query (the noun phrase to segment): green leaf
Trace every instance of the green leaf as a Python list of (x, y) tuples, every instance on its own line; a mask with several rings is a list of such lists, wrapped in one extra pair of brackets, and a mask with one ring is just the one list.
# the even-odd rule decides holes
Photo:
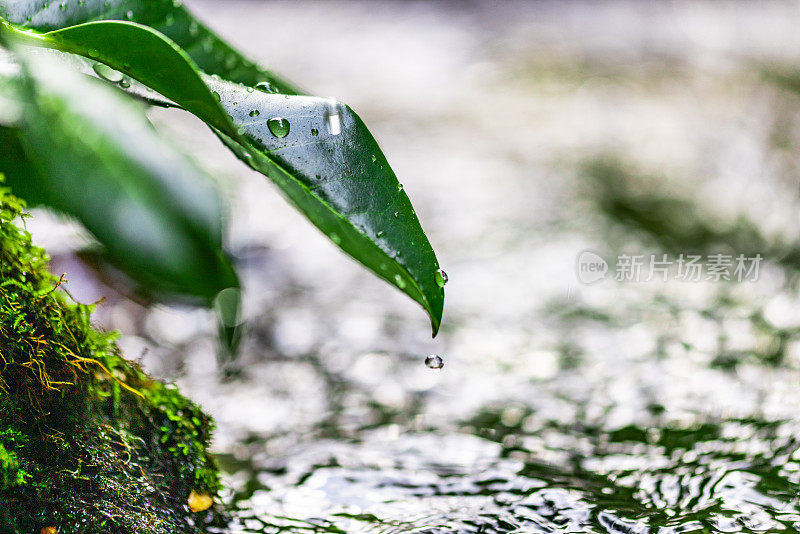
[(27, 57), (20, 75), (0, 78), (0, 92), (7, 112), (8, 102), (17, 102), (16, 120), (10, 120), (11, 113), (0, 113), (0, 167), (13, 191), (76, 217), (102, 244), (109, 258), (138, 280), (157, 290), (197, 297), (210, 304), (216, 294), (226, 288), (238, 286), (238, 280), (229, 260), (221, 250), (222, 228), (222, 203), (212, 182), (159, 138), (145, 117), (143, 107), (106, 86), (42, 57)]
[[(410, 202), (373, 137), (361, 120), (349, 107), (332, 100), (270, 93), (203, 73), (186, 53), (171, 40), (150, 28), (130, 22), (107, 21), (82, 24), (41, 34), (15, 28), (16, 34), (30, 44), (49, 47), (95, 59), (141, 82), (205, 121), (240, 159), (272, 180), (292, 203), (343, 250), (422, 305), (429, 314), (435, 336), (441, 320), (445, 292), (437, 281), (438, 262)], [(278, 118), (288, 121), (288, 133), (283, 134)]]
[[(0, 16), (18, 28), (47, 32), (87, 22), (110, 20), (133, 21), (152, 28), (165, 35), (186, 53), (201, 70), (208, 74), (216, 74), (225, 79), (252, 86), (260, 84), (284, 94), (300, 94), (299, 89), (289, 82), (255, 64), (230, 46), (187, 11), (180, 0), (51, 0), (0, 0)], [(119, 43), (126, 46), (130, 43)]]

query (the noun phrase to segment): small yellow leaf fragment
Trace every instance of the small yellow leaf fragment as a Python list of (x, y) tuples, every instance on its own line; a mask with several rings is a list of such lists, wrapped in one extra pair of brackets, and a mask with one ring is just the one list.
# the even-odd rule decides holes
[[(194, 490), (192, 490), (189, 495), (188, 502), (189, 507), (192, 512), (200, 512), (209, 509), (213, 503), (212, 497), (206, 493), (198, 493)], [(46, 533), (49, 534), (56, 534), (54, 530), (53, 533)]]
[(50, 526), (46, 527), (45, 527), (40, 530), (40, 534), (58, 534), (57, 530), (55, 527)]

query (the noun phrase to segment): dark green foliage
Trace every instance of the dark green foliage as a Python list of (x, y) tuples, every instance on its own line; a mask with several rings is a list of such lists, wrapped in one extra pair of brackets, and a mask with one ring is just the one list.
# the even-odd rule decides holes
[(186, 503), (191, 491), (214, 494), (220, 487), (215, 465), (207, 450), (213, 422), (174, 388), (148, 378), (137, 366), (123, 359), (114, 343), (114, 334), (100, 332), (90, 325), (91, 306), (70, 303), (59, 288), (65, 281), (47, 272), (47, 259), (42, 250), (31, 245), (30, 236), (11, 222), (20, 216), (21, 205), (0, 189), (0, 533), (34, 533), (47, 526), (57, 527), (59, 533), (168, 533), (197, 531), (193, 524), (218, 519), (213, 512), (191, 513)]
[[(0, 28), (25, 44), (50, 48), (91, 59), (95, 67), (116, 69), (109, 82), (142, 96), (128, 80), (138, 81), (204, 121), (243, 162), (272, 180), (300, 211), (346, 253), (420, 304), (430, 316), (434, 336), (440, 327), (444, 300), (443, 286), (437, 281), (438, 261), (407, 196), (373, 136), (355, 112), (347, 106), (334, 100), (294, 95), (298, 90), (248, 60), (213, 36), (177, 2), (158, 0), (134, 0), (67, 2), (45, 6), (38, 2), (0, 0)], [(163, 98), (147, 98), (149, 102), (164, 104)], [(285, 128), (278, 133), (270, 126), (279, 123)]]

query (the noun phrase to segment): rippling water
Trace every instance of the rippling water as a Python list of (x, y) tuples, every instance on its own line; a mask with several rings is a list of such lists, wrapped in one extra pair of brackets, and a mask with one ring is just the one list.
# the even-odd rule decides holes
[[(237, 380), (220, 380), (216, 371), (213, 321), (206, 311), (161, 307), (148, 310), (95, 283), (72, 252), (83, 238), (41, 215), (30, 226), (55, 257), (55, 270), (69, 272), (71, 292), (86, 302), (108, 295), (97, 320), (124, 333), (122, 347), (154, 374), (176, 382), (218, 420), (215, 445), (230, 488), (223, 499), (235, 509), (231, 532), (477, 532), (800, 532), (797, 488), (800, 475), (800, 298), (798, 291), (800, 100), (791, 90), (794, 65), (800, 65), (800, 12), (790, 3), (470, 3), (469, 8), (417, 3), (273, 3), (188, 1), (230, 40), (320, 95), (334, 94), (354, 107), (374, 131), (415, 205), (449, 278), (443, 333), (431, 341), (423, 312), (349, 261), (287, 206), (262, 178), (247, 171), (195, 122), (174, 111), (153, 111), (153, 121), (186, 141), (186, 148), (227, 182), (233, 203), (230, 245), (243, 271), (247, 327)], [(589, 248), (611, 263), (621, 254), (763, 254), (757, 282), (602, 282), (583, 286), (576, 277), (576, 259)], [(435, 372), (423, 363), (429, 353), (443, 354), (445, 367)]]

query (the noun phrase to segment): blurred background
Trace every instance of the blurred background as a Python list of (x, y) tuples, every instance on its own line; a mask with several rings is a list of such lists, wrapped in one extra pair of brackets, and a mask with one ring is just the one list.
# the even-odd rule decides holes
[[(234, 380), (221, 380), (216, 368), (214, 317), (206, 310), (160, 305), (147, 307), (118, 293), (79, 256), (88, 239), (77, 226), (41, 212), (28, 223), (36, 241), (52, 254), (54, 273), (67, 272), (69, 292), (85, 304), (105, 297), (94, 317), (99, 326), (120, 331), (123, 350), (154, 376), (176, 383), (218, 421), (214, 445), (229, 484), (223, 500), (236, 511), (231, 532), (799, 532), (800, 432), (800, 216), (800, 8), (795, 2), (286, 2), (186, 0), (186, 5), (242, 52), (319, 96), (333, 96), (353, 107), (370, 127), (405, 188), (449, 278), (442, 334), (432, 341), (427, 318), (411, 301), (352, 262), (287, 204), (266, 179), (242, 166), (198, 119), (176, 110), (152, 109), (151, 120), (218, 178), (230, 201), (229, 247), (243, 275), (245, 332), (240, 358), (245, 371)], [(678, 258), (680, 254), (763, 257), (756, 280), (681, 282), (673, 266), (665, 280), (614, 281), (615, 266), (622, 254)], [(588, 286), (579, 280), (578, 257), (589, 249), (609, 264), (608, 277)], [(431, 352), (443, 356), (445, 368), (436, 372), (423, 363)]]

